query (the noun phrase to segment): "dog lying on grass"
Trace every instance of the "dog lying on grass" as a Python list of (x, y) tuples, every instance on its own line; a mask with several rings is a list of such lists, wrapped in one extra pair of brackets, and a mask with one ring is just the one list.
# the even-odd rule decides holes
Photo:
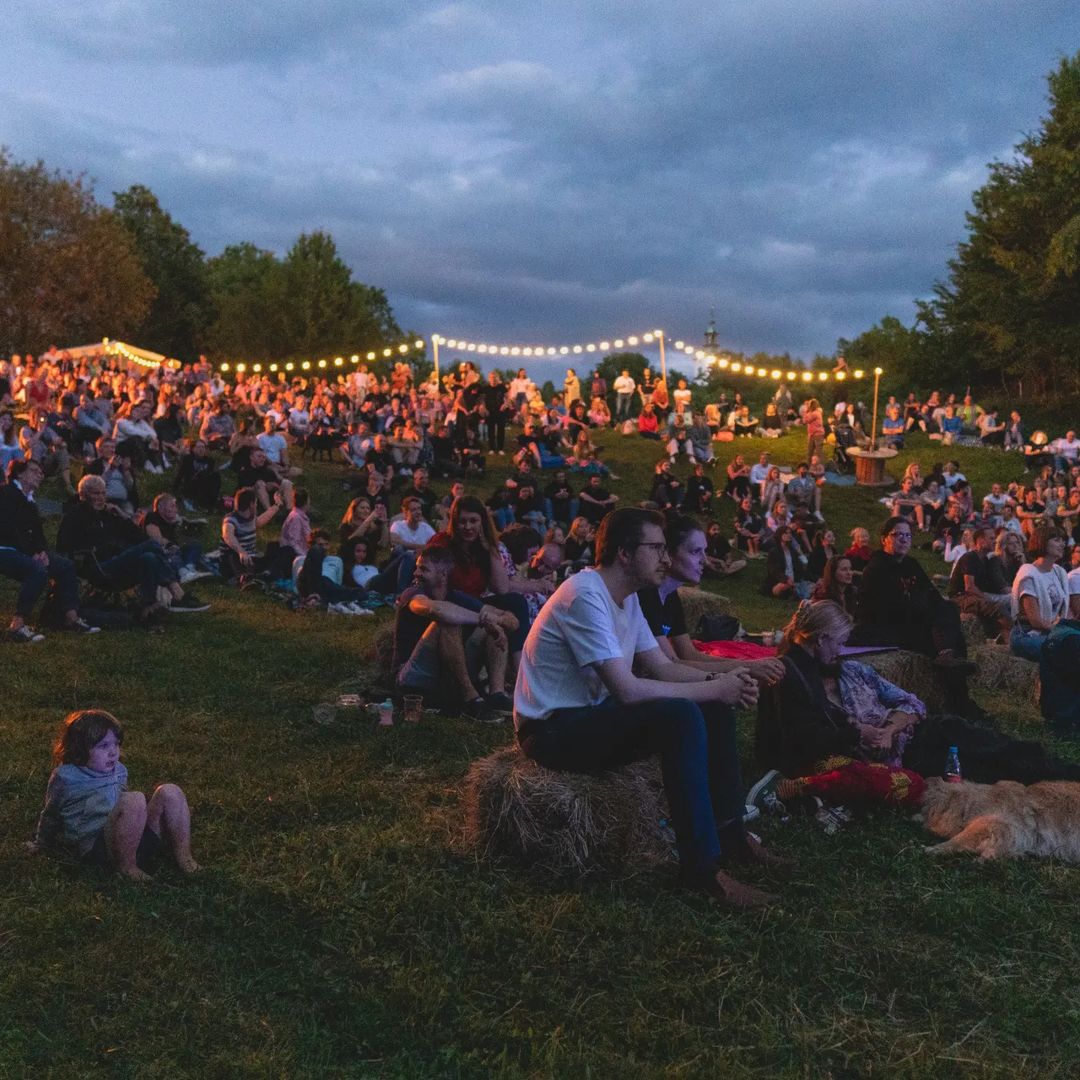
[(927, 828), (936, 835), (947, 838), (945, 842), (925, 848), (930, 854), (941, 855), (969, 852), (984, 860), (1026, 854), (1058, 858), (1071, 863), (1080, 863), (1080, 783), (1063, 781), (1040, 782), (1027, 786), (1011, 781), (1001, 781), (991, 785), (968, 783), (950, 783), (937, 778), (928, 780), (921, 816)]

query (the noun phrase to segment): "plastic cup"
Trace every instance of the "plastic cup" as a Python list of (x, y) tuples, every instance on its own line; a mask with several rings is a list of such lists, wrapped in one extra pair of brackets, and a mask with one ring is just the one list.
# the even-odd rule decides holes
[(378, 713), (378, 722), (380, 726), (392, 726), (394, 722), (393, 715), (393, 705), (389, 700), (378, 705), (377, 709)]
[(403, 706), (404, 710), (403, 717), (405, 722), (412, 723), (420, 723), (422, 715), (423, 696), (418, 694), (408, 694), (403, 696)]

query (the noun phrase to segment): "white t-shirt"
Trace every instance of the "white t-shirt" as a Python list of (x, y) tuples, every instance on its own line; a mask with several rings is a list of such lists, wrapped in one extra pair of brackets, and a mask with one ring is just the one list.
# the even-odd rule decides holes
[(359, 564), (354, 564), (351, 573), (352, 578), (355, 584), (361, 587), (366, 587), (367, 583), (379, 573), (378, 569), (375, 565)]
[(1020, 566), (1012, 586), (1013, 606), (1018, 618), (1022, 619), (1022, 610), (1020, 604), (1020, 598), (1026, 595), (1033, 596), (1037, 600), (1040, 618), (1048, 623), (1057, 618), (1067, 616), (1068, 610), (1069, 580), (1065, 570), (1056, 564), (1049, 572), (1041, 572), (1031, 563)]
[(1080, 594), (1080, 567), (1067, 572), (1067, 576), (1068, 592), (1069, 596)]
[(632, 376), (626, 375), (620, 375), (614, 381), (613, 387), (616, 393), (621, 394), (630, 394), (634, 392), (636, 384)]
[(426, 521), (422, 521), (415, 529), (411, 528), (405, 520), (401, 519), (392, 523), (389, 531), (392, 542), (425, 545), (435, 534), (435, 530)]
[(693, 392), (689, 389), (675, 389), (673, 396), (677, 412), (684, 411), (691, 401)]
[(1080, 439), (1076, 439), (1070, 440), (1064, 437), (1060, 437), (1053, 442), (1052, 446), (1057, 452), (1061, 456), (1070, 461), (1075, 461), (1080, 453)]
[(514, 692), (515, 720), (544, 718), (557, 709), (594, 706), (610, 696), (593, 665), (622, 656), (631, 665), (636, 654), (659, 648), (642, 613), (636, 592), (625, 599), (621, 607), (615, 603), (601, 575), (588, 568), (568, 578), (544, 604), (530, 630), (523, 650)]
[(283, 455), (289, 445), (286, 438), (278, 432), (272, 433), (263, 432), (258, 435), (256, 440), (267, 456), (268, 460), (276, 464), (283, 464)]

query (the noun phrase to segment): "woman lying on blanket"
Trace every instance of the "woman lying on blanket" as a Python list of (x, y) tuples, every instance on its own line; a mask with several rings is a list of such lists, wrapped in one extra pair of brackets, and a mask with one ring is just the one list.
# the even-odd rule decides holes
[(950, 715), (929, 716), (921, 699), (884, 680), (870, 665), (839, 659), (854, 622), (835, 601), (802, 604), (788, 625), (779, 649), (786, 671), (779, 685), (764, 690), (759, 701), (755, 749), (760, 764), (770, 772), (752, 790), (752, 802), (767, 803), (772, 795), (781, 802), (806, 794), (837, 804), (885, 804), (913, 807), (920, 803), (925, 786), (924, 776), (941, 774), (949, 746), (957, 746), (965, 778), (982, 782), (1010, 779), (1025, 783), (1053, 779), (1080, 780), (1080, 766), (1053, 760), (1039, 743), (1014, 740), (964, 718)]

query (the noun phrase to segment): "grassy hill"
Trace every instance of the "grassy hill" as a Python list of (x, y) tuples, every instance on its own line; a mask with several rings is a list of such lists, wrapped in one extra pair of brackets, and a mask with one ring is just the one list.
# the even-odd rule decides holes
[[(173, 618), (164, 637), (118, 632), (80, 640), (53, 633), (43, 646), (0, 648), (2, 704), (0, 956), (0, 1076), (654, 1076), (1075, 1075), (1079, 1061), (1077, 871), (1050, 862), (1020, 861), (986, 867), (927, 859), (922, 830), (896, 814), (880, 813), (829, 839), (804, 822), (763, 825), (768, 841), (799, 860), (794, 874), (759, 878), (781, 894), (783, 903), (761, 914), (730, 914), (674, 888), (673, 875), (645, 874), (617, 881), (564, 882), (521, 867), (477, 861), (459, 850), (458, 784), (470, 761), (511, 740), (511, 731), (428, 715), (419, 727), (379, 729), (367, 717), (318, 725), (312, 709), (358, 678), (371, 637), (391, 616), (357, 619), (288, 611), (265, 597), (210, 585), (211, 613)], [(207, 871), (192, 881), (165, 870), (150, 888), (23, 853), (45, 793), (51, 736), (68, 710), (92, 705), (113, 710), (127, 725), (125, 755), (133, 786), (146, 789), (168, 778), (185, 786), (193, 805), (196, 851)], [(624, 504), (645, 495), (657, 447), (605, 434)], [(724, 586), (749, 629), (782, 625), (791, 605), (758, 596), (759, 562)], [(838, 532), (884, 518), (870, 491), (830, 487), (823, 508)], [(335, 523), (345, 503), (338, 465), (309, 466), (309, 486), (323, 521)], [(956, 450), (977, 494), (1020, 468), (1016, 457)], [(982, 699), (1011, 731), (1042, 737), (1032, 701)], [(768, 447), (779, 462), (798, 461), (803, 440), (794, 435)], [(895, 462), (938, 460), (940, 449), (922, 441)], [(758, 441), (723, 446), (723, 462), (736, 450), (757, 453)], [(488, 488), (505, 474), (506, 458), (495, 460)], [(4, 582), (0, 602), (9, 611), (15, 592)]]

